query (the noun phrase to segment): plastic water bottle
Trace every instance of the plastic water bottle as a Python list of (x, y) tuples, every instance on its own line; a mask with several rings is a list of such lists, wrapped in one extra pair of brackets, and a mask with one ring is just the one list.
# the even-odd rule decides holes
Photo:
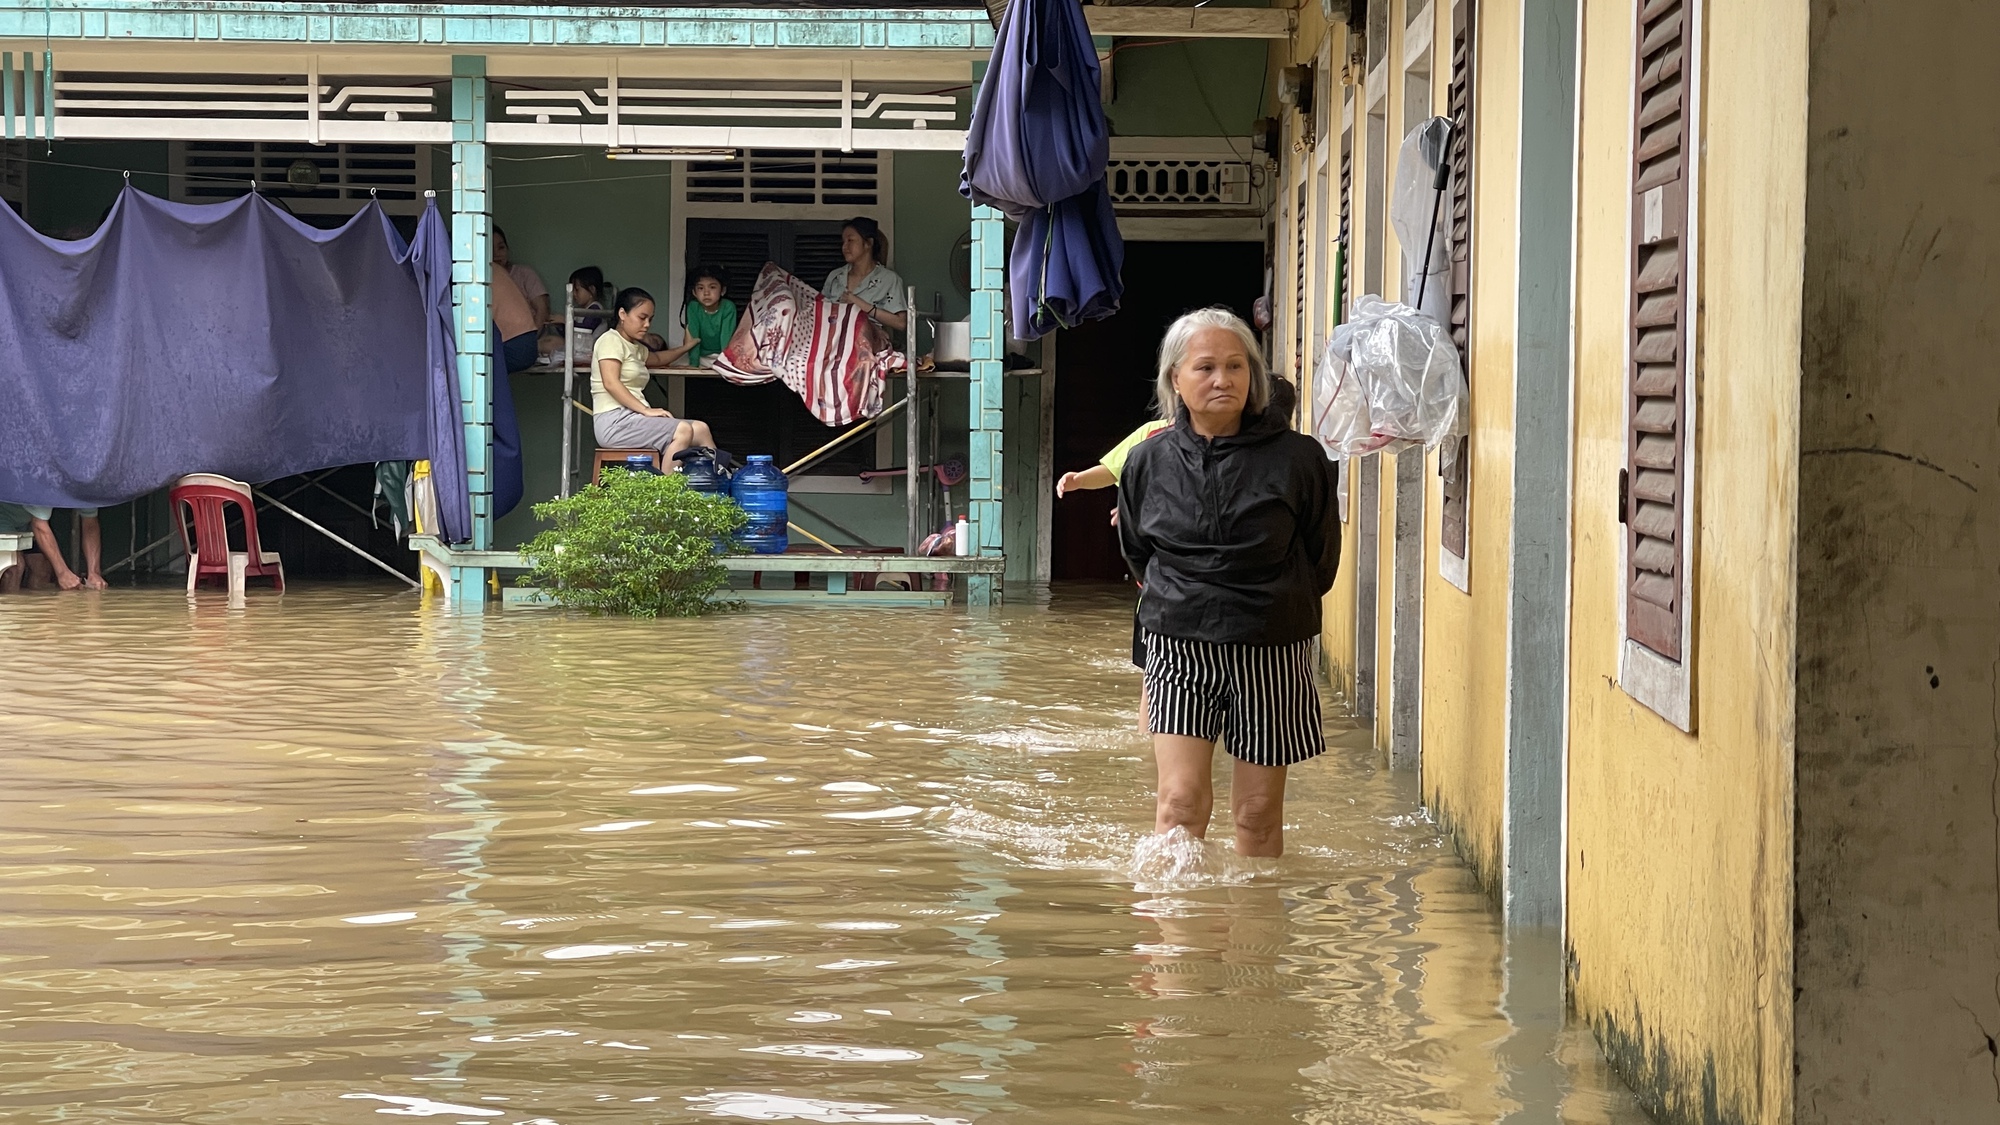
[(690, 451), (678, 455), (681, 465), (681, 474), (689, 490), (705, 494), (728, 497), (731, 493), (729, 480), (710, 456)]
[(750, 455), (743, 469), (736, 474), (730, 485), (731, 496), (750, 518), (737, 537), (739, 545), (757, 554), (777, 554), (785, 552), (788, 546), (788, 481), (769, 455)]
[(656, 464), (654, 456), (645, 454), (636, 454), (625, 457), (623, 467), (626, 471), (634, 473), (649, 473), (655, 475), (663, 475), (661, 471)]
[(960, 515), (956, 522), (954, 532), (955, 554), (962, 557), (972, 555), (971, 531), (968, 516)]

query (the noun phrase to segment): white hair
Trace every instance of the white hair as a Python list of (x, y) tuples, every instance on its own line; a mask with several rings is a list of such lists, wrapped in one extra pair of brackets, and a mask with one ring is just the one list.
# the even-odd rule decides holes
[(1174, 384), (1174, 374), (1187, 360), (1193, 337), (1204, 329), (1221, 329), (1233, 332), (1241, 341), (1251, 369), (1251, 378), (1245, 410), (1251, 414), (1261, 414), (1270, 403), (1270, 378), (1259, 343), (1249, 325), (1227, 308), (1217, 306), (1195, 310), (1182, 315), (1167, 330), (1160, 349), (1156, 391), (1156, 410), (1161, 418), (1172, 420), (1180, 403)]

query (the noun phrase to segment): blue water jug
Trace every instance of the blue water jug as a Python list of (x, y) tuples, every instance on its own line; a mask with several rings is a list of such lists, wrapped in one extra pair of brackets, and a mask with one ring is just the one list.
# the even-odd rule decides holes
[(722, 472), (713, 458), (705, 452), (689, 450), (677, 455), (682, 476), (689, 490), (706, 494), (727, 497), (731, 495), (729, 478)]
[(731, 482), (731, 495), (750, 518), (737, 537), (739, 545), (755, 554), (781, 554), (788, 548), (788, 481), (769, 455), (752, 455)]
[(622, 466), (626, 471), (634, 473), (649, 473), (655, 475), (663, 475), (652, 455), (642, 454), (635, 454), (626, 456)]

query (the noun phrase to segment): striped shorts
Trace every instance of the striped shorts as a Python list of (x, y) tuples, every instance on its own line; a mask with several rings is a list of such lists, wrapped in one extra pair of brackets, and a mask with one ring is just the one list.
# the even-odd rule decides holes
[(1219, 738), (1230, 755), (1252, 765), (1285, 768), (1325, 752), (1314, 666), (1317, 638), (1279, 646), (1213, 643), (1166, 636), (1145, 632), (1149, 729), (1154, 733), (1179, 735), (1214, 742)]

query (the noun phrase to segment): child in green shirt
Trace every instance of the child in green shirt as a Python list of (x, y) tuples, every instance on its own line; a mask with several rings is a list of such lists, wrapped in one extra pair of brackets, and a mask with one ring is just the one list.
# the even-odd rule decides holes
[(683, 306), (682, 319), (685, 330), (683, 343), (667, 350), (668, 364), (676, 364), (685, 355), (685, 366), (699, 366), (705, 357), (721, 353), (736, 330), (738, 314), (735, 304), (725, 297), (726, 282), (719, 267), (702, 266), (692, 272), (689, 279), (689, 295)]

